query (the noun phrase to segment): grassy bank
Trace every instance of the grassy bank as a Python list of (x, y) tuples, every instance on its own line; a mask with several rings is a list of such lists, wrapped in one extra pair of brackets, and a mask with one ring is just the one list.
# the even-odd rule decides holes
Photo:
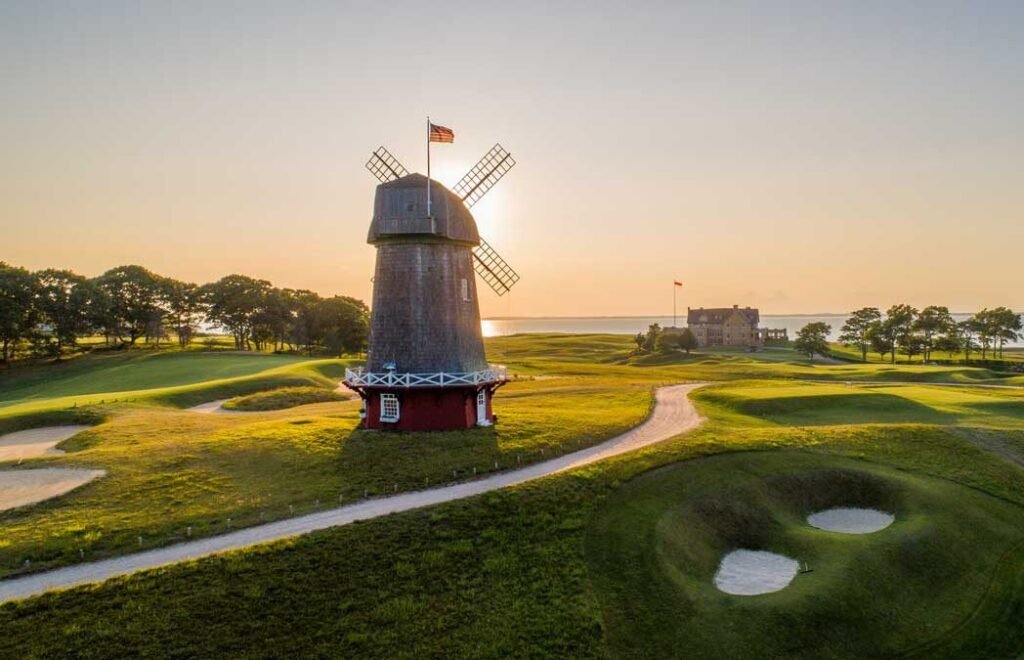
[[(837, 545), (820, 545), (795, 523), (799, 509), (783, 500), (769, 506), (789, 551), (809, 552), (823, 573), (812, 589), (779, 592), (780, 600), (748, 617), (781, 654), (817, 655), (824, 647), (807, 640), (809, 619), (821, 623), (836, 655), (916, 653), (926, 657), (1004, 657), (1024, 649), (1017, 622), (1024, 613), (1024, 554), (1010, 552), (1024, 499), (1024, 400), (1019, 390), (940, 386), (927, 383), (1004, 384), (1021, 381), (981, 369), (811, 364), (793, 353), (633, 356), (629, 337), (533, 335), (492, 340), (489, 354), (520, 377), (496, 397), (500, 426), (457, 434), (398, 435), (355, 431), (357, 402), (332, 402), (244, 415), (199, 415), (171, 406), (220, 398), (225, 382), (184, 383), (147, 390), (146, 400), (97, 406), (105, 423), (65, 443), (68, 454), (25, 464), (105, 467), (111, 475), (53, 502), (0, 516), (0, 566), (11, 575), (29, 552), (43, 565), (73, 562), (83, 543), (90, 558), (119, 552), (180, 537), (188, 524), (201, 534), (281, 516), (338, 501), (469, 477), (481, 471), (540, 459), (612, 436), (645, 416), (652, 386), (684, 380), (721, 380), (694, 396), (708, 423), (693, 434), (556, 477), (458, 502), (376, 519), (276, 544), (0, 607), (0, 656), (199, 655), (306, 655), (385, 657), (631, 656), (629, 644), (671, 656), (758, 654), (729, 612), (747, 607), (706, 591), (708, 566), (730, 537), (710, 532), (690, 543), (686, 505), (719, 492), (742, 509), (765, 501), (756, 479), (805, 464), (804, 472), (856, 468), (897, 484), (905, 527), (893, 526), (896, 553), (880, 565), (869, 563), (888, 552), (884, 536), (870, 538), (871, 556), (852, 546), (829, 561)], [(906, 575), (916, 588), (877, 600), (866, 577), (850, 584), (833, 577), (862, 563), (880, 576)], [(286, 374), (326, 381), (337, 360), (286, 364), (226, 379), (230, 386)], [(660, 569), (656, 551), (679, 542), (674, 574), (679, 593), (635, 588)], [(627, 626), (633, 609), (676, 617), (651, 632)], [(915, 542), (944, 551), (934, 573), (914, 573), (929, 562), (904, 547)], [(887, 616), (932, 624), (884, 630)], [(717, 634), (690, 639), (675, 632), (702, 626)], [(860, 617), (877, 626), (858, 636), (852, 624)], [(627, 592), (648, 593), (643, 603), (615, 600)], [(963, 534), (951, 536), (957, 519), (972, 521)], [(694, 472), (713, 455), (722, 467)], [(728, 463), (746, 456), (765, 457), (766, 463)], [(659, 538), (659, 523), (681, 530)], [(935, 583), (933, 597), (921, 597), (925, 583)], [(670, 509), (683, 517), (660, 522)], [(622, 525), (600, 522), (625, 515)], [(977, 570), (963, 578), (965, 563)]]

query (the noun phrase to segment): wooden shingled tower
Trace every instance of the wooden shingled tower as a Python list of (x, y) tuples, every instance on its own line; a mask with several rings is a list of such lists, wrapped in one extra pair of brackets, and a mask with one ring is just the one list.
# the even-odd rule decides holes
[(360, 395), (364, 403), (364, 426), (373, 429), (416, 430), (447, 430), (493, 425), (492, 398), (496, 389), (508, 381), (505, 368), (486, 363), (474, 272), (499, 295), (507, 293), (520, 277), (480, 235), (470, 210), (515, 164), (513, 157), (497, 144), (451, 189), (420, 174), (410, 174), (383, 146), (373, 153), (366, 166), (379, 180), (367, 242), (377, 248), (367, 365), (364, 369), (346, 370), (345, 384)]

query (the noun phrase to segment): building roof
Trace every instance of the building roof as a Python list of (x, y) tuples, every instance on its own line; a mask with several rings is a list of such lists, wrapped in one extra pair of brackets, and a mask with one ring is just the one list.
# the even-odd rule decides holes
[(722, 324), (735, 313), (741, 313), (753, 327), (759, 325), (759, 309), (747, 307), (743, 308), (735, 305), (730, 308), (688, 308), (688, 315), (687, 319), (688, 325), (711, 324)]
[(440, 238), (476, 246), (481, 242), (473, 216), (459, 197), (436, 180), (430, 180), (431, 206), (429, 216), (427, 212), (427, 179), (424, 175), (415, 173), (377, 186), (375, 197), (374, 212), (367, 239), (370, 244), (393, 239), (434, 241)]

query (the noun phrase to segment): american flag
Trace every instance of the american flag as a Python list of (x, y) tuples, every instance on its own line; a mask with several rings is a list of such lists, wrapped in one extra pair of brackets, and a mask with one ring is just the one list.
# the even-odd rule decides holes
[(682, 287), (683, 285), (683, 283), (679, 281), (674, 281), (674, 286), (678, 287)]
[(454, 132), (450, 129), (446, 127), (429, 123), (429, 142), (453, 143), (454, 139)]

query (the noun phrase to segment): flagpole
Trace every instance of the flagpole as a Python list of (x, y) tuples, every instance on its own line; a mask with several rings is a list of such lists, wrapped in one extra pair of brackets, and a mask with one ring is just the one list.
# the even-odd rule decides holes
[(427, 216), (432, 218), (431, 199), (431, 187), (430, 183), (431, 179), (430, 150), (430, 120), (428, 115), (427, 117), (427, 129), (426, 133), (427, 143), (427, 192)]
[(673, 281), (673, 328), (677, 328), (677, 307), (676, 298), (677, 298), (675, 281)]

